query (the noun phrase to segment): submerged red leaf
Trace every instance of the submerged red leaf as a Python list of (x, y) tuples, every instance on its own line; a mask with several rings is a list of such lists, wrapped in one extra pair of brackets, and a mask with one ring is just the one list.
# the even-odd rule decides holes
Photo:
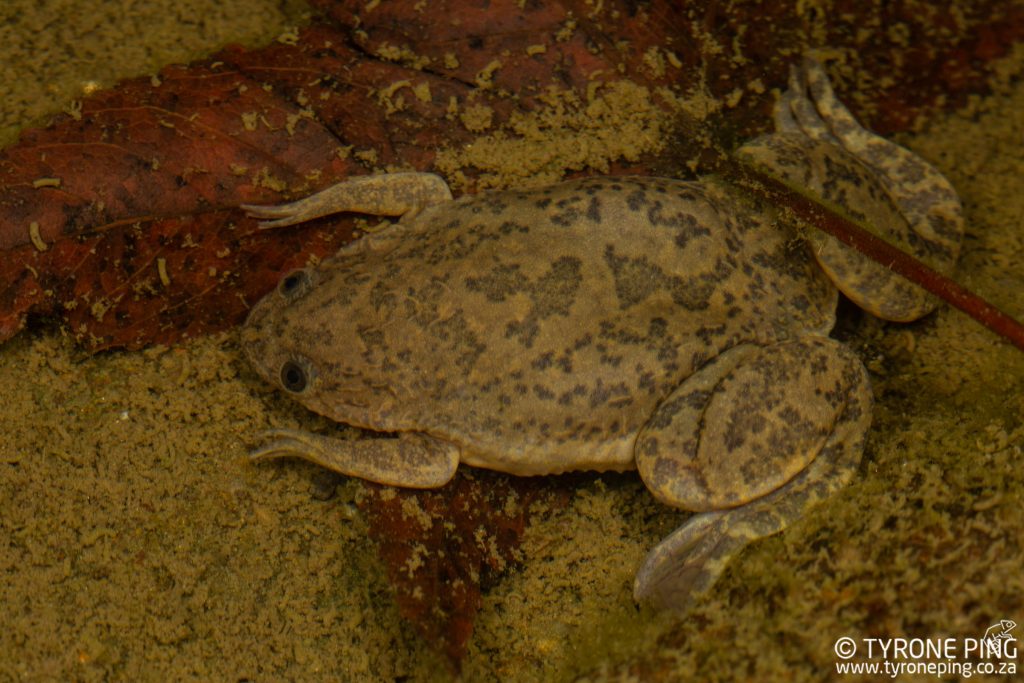
[[(680, 94), (701, 86), (723, 107), (714, 129), (722, 140), (735, 141), (767, 128), (772, 88), (784, 86), (789, 62), (817, 41), (878, 87), (851, 101), (860, 119), (882, 133), (908, 128), (925, 107), (941, 101), (952, 107), (984, 88), (985, 67), (1024, 35), (1024, 9), (993, 0), (922, 10), (920, 2), (839, 2), (829, 17), (800, 14), (797, 3), (766, 4), (756, 0), (705, 3), (566, 0), (440, 0), (425, 7), (421, 0), (318, 0), (322, 17), (299, 33), (294, 44), (277, 43), (258, 50), (227, 49), (209, 61), (163, 69), (158, 78), (131, 80), (87, 98), (76, 115), (62, 115), (0, 154), (0, 341), (16, 333), (29, 313), (59, 318), (93, 349), (170, 342), (235, 325), (284, 272), (332, 253), (353, 234), (354, 219), (339, 216), (284, 230), (262, 232), (236, 208), (242, 203), (279, 202), (326, 186), (350, 175), (391, 167), (436, 170), (438, 151), (471, 145), (482, 132), (519, 136), (516, 117), (543, 107), (551, 88), (572, 92), (585, 108), (596, 83), (623, 79)], [(531, 502), (551, 495), (542, 481), (473, 473), (436, 492), (403, 492), (371, 486), (364, 507), (405, 615), (455, 662), (463, 655), (483, 585), (515, 560)], [(616, 170), (673, 172), (672, 153), (612, 167)], [(670, 111), (667, 97), (651, 104)], [(465, 117), (471, 107), (481, 114), (475, 121)], [(899, 25), (900, 31), (861, 29)], [(470, 180), (479, 169), (460, 168)]]
[(516, 478), (479, 470), (462, 470), (450, 484), (436, 491), (411, 491), (368, 484), (360, 506), (370, 523), (371, 533), (378, 545), (401, 612), (433, 647), (446, 655), (456, 668), (466, 649), (482, 599), (480, 592), (521, 560), (519, 548), (534, 505), (540, 503), (546, 507), (563, 506), (569, 502), (562, 479)]
[[(686, 92), (700, 85), (727, 105), (718, 124), (720, 137), (735, 140), (765, 127), (771, 88), (783, 84), (789, 59), (805, 49), (811, 25), (789, 4), (769, 7), (753, 0), (728, 4), (565, 0), (524, 4), (514, 0), (446, 0), (431, 4), (429, 13), (415, 0), (380, 3), (320, 0), (321, 20), (299, 32), (297, 41), (249, 51), (231, 47), (209, 61), (165, 68), (157, 79), (134, 79), (85, 99), (78, 114), (57, 116), (47, 128), (25, 132), (18, 144), (0, 152), (0, 338), (14, 334), (30, 313), (57, 317), (93, 348), (166, 343), (235, 325), (285, 271), (331, 252), (351, 237), (353, 222), (348, 216), (286, 231), (262, 233), (236, 207), (241, 203), (276, 202), (317, 189), (350, 175), (390, 166), (432, 170), (439, 149), (457, 149), (472, 142), (483, 129), (515, 135), (514, 114), (536, 110), (550, 87), (576, 92), (585, 107), (594, 84), (619, 79)], [(882, 8), (855, 2), (814, 25), (833, 52), (846, 53), (883, 86), (861, 98), (860, 117), (882, 132), (906, 128), (926, 104), (943, 100), (952, 105), (983, 86), (984, 67), (1024, 34), (1024, 10), (993, 0), (978, 0), (954, 12), (941, 6), (923, 13), (915, 2), (886, 3)], [(626, 168), (671, 172), (670, 156)], [(911, 40), (889, 31), (865, 32), (856, 27), (901, 24)], [(484, 119), (471, 124), (461, 118), (467, 106), (486, 108)]]

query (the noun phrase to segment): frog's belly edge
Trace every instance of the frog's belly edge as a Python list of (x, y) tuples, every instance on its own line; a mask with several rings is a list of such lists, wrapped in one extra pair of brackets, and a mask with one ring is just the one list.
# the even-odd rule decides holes
[(637, 438), (636, 433), (600, 443), (578, 440), (556, 443), (523, 444), (517, 447), (492, 447), (477, 445), (462, 446), (459, 463), (519, 476), (549, 475), (575, 471), (627, 471), (636, 469), (633, 449)]

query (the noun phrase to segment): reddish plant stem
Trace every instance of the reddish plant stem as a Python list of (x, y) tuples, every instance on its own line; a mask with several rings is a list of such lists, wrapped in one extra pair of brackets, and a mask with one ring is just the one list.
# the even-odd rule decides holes
[(781, 182), (737, 160), (721, 155), (711, 162), (715, 169), (733, 182), (744, 186), (775, 205), (788, 208), (800, 219), (834, 237), (964, 312), (1024, 351), (1024, 325), (965, 288), (951, 278), (941, 274), (887, 242), (809, 198), (791, 189)]

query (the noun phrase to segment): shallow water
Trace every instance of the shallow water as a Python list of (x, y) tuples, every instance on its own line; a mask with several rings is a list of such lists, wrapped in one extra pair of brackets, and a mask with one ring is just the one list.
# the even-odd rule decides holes
[[(244, 458), (252, 436), (268, 426), (314, 425), (318, 420), (262, 384), (241, 358), (232, 333), (175, 348), (86, 356), (52, 330), (31, 330), (0, 346), (0, 538), (0, 605), (0, 680), (310, 679), (371, 680), (444, 676), (443, 665), (399, 618), (354, 500), (358, 484), (349, 481), (326, 503), (314, 499), (315, 468), (293, 461), (254, 466)], [(841, 636), (975, 637), (1001, 618), (1024, 622), (1024, 587), (1021, 580), (1024, 484), (1024, 355), (958, 313), (945, 308), (910, 326), (886, 325), (855, 313), (844, 320), (844, 332), (871, 370), (878, 406), (860, 474), (852, 485), (784, 533), (750, 546), (683, 623), (635, 609), (630, 596), (631, 576), (647, 549), (684, 517), (657, 505), (631, 475), (586, 478), (567, 508), (536, 519), (527, 534), (524, 566), (487, 593), (463, 670), (467, 680), (548, 680), (634, 656), (678, 677), (816, 680), (834, 671), (833, 643)], [(949, 176), (964, 200), (969, 234), (958, 275), (963, 282), (1021, 318), (1024, 312), (1024, 86), (1017, 84), (902, 140)]]

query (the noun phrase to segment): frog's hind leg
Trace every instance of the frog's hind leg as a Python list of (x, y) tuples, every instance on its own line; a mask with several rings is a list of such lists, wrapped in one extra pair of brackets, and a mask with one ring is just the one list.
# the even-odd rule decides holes
[(826, 337), (811, 336), (765, 347), (746, 345), (731, 348), (684, 382), (658, 409), (639, 436), (636, 447), (637, 467), (646, 485), (664, 503), (700, 512), (660, 543), (648, 555), (637, 574), (634, 590), (635, 599), (682, 611), (717, 579), (732, 556), (753, 540), (781, 531), (809, 507), (842, 487), (854, 474), (869, 424), (872, 399), (867, 374), (858, 358), (848, 348)]
[(352, 212), (383, 216), (402, 216), (409, 219), (428, 206), (452, 200), (452, 195), (445, 181), (437, 175), (427, 173), (407, 172), (352, 177), (299, 200), (286, 204), (265, 206), (255, 205), (240, 205), (250, 216), (263, 219), (259, 224), (260, 229), (281, 227), (300, 223), (320, 217), (341, 212)]
[(459, 463), (460, 451), (457, 445), (420, 433), (401, 433), (395, 438), (360, 438), (348, 440), (292, 430), (271, 430), (260, 436), (273, 441), (250, 452), (250, 459), (261, 460), (292, 456), (303, 458), (321, 466), (343, 474), (389, 485), (412, 488), (437, 488), (448, 482), (454, 474)]
[(931, 246), (928, 251), (934, 260), (935, 253), (942, 252), (942, 261), (930, 263), (942, 272), (949, 272), (957, 259), (964, 230), (961, 203), (953, 186), (936, 168), (915, 153), (864, 128), (836, 96), (823, 66), (812, 57), (804, 57), (801, 63), (791, 69), (789, 88), (775, 104), (775, 122), (777, 131), (803, 134), (815, 140), (829, 142), (843, 148), (871, 170), (886, 189), (913, 231)]

